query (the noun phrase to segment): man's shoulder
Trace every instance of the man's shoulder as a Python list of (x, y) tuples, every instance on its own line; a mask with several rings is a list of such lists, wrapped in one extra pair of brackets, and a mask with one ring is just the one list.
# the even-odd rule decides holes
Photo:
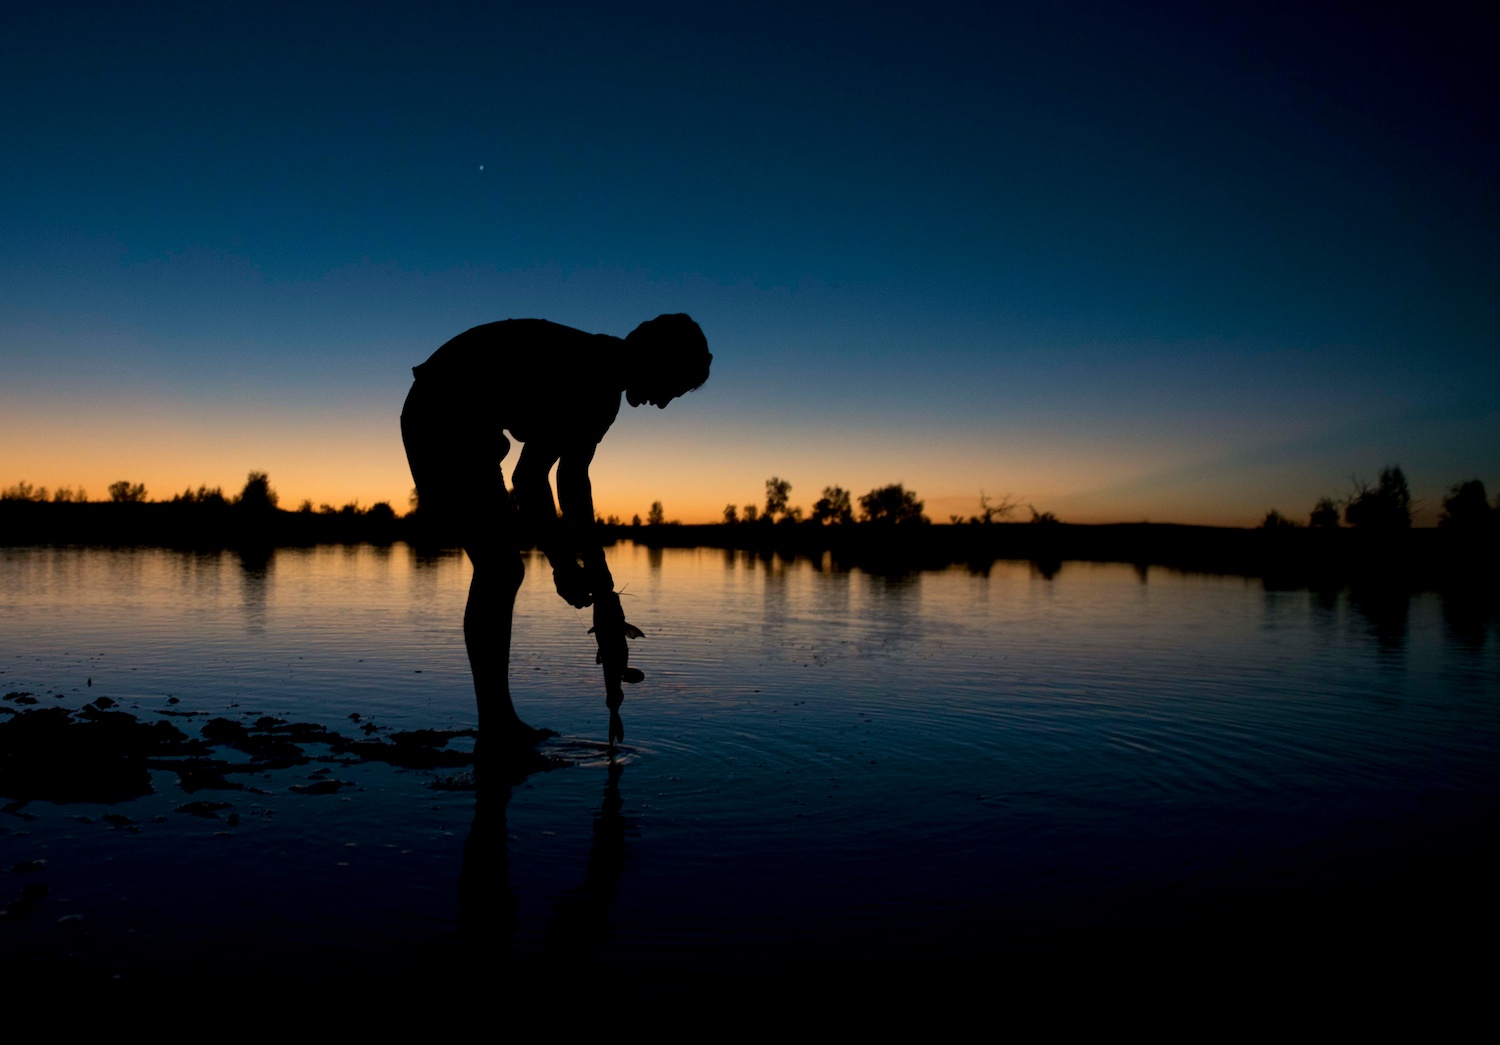
[(586, 365), (592, 357), (618, 344), (620, 340), (607, 335), (593, 334), (544, 319), (507, 319), (473, 327), (447, 341), (423, 364), (414, 370), (421, 376), (443, 376), (465, 379), (485, 375), (497, 368), (510, 372), (540, 371)]

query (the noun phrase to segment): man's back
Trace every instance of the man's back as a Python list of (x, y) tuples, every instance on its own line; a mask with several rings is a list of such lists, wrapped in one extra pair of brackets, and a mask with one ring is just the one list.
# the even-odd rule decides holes
[(456, 411), (470, 412), (473, 421), (504, 429), (522, 443), (539, 438), (555, 445), (597, 444), (614, 421), (619, 411), (623, 340), (607, 335), (589, 333), (541, 319), (513, 319), (476, 326), (448, 341), (412, 371), (424, 386), (436, 388)]

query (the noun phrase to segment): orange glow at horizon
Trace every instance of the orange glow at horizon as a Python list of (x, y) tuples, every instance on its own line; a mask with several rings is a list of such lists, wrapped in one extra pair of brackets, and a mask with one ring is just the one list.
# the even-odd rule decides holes
[[(628, 521), (661, 500), (667, 519), (689, 524), (719, 522), (726, 504), (763, 506), (765, 480), (774, 475), (792, 483), (791, 504), (808, 513), (825, 486), (842, 486), (854, 500), (871, 489), (898, 481), (917, 494), (934, 523), (977, 514), (981, 490), (995, 503), (1007, 497), (1018, 505), (1011, 519), (1029, 519), (1029, 505), (1074, 523), (1146, 521), (1252, 526), (1273, 506), (1295, 519), (1329, 491), (1278, 474), (1204, 470), (1214, 451), (1142, 436), (1127, 439), (1054, 431), (1003, 431), (939, 434), (887, 426), (829, 431), (794, 425), (738, 426), (712, 416), (717, 405), (707, 400), (662, 412), (625, 409), (597, 452), (591, 471), (596, 513)], [(400, 439), (398, 419), (405, 388), (394, 388), (377, 401), (314, 412), (305, 406), (261, 408), (242, 403), (213, 407), (159, 398), (95, 397), (88, 402), (0, 399), (6, 423), (0, 489), (25, 480), (35, 486), (83, 488), (97, 501), (117, 479), (145, 485), (150, 500), (166, 500), (188, 488), (220, 486), (228, 497), (239, 493), (250, 470), (267, 473), (283, 507), (388, 503), (400, 514), (407, 510), (412, 484)], [(504, 465), (508, 479), (520, 450), (514, 448)], [(1206, 475), (1182, 478), (1195, 467)]]

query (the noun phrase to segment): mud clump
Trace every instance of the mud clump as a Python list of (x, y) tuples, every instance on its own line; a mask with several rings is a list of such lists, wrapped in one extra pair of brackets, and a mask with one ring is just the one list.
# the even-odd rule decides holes
[(317, 740), (327, 743), (331, 736), (323, 727), (311, 725), (284, 726), (281, 721), (263, 717), (256, 722), (253, 729), (227, 718), (213, 718), (202, 727), (201, 734), (212, 743), (226, 745), (249, 755), (253, 761), (266, 764), (261, 768), (284, 768), (310, 761), (297, 740)]
[(243, 783), (228, 780), (225, 774), (238, 768), (221, 761), (203, 759), (183, 762), (175, 766), (179, 785), (186, 793), (191, 794), (201, 790), (242, 790), (246, 787)]
[(152, 759), (189, 756), (206, 752), (206, 747), (166, 722), (142, 723), (129, 714), (86, 707), (74, 714), (58, 706), (21, 713), (0, 723), (0, 795), (24, 801), (39, 799), (57, 803), (78, 802), (114, 803), (153, 793), (148, 767)]
[(422, 770), (462, 768), (473, 764), (473, 754), (445, 749), (448, 741), (457, 736), (473, 736), (472, 731), (460, 730), (445, 731), (425, 729), (391, 734), (389, 743), (377, 741), (347, 741), (334, 749), (342, 753), (352, 754), (364, 761), (376, 761), (399, 767)]
[[(456, 736), (475, 736), (472, 730), (418, 730), (393, 733), (386, 742), (373, 737), (374, 724), (364, 723), (365, 739), (356, 740), (319, 725), (261, 716), (249, 724), (218, 716), (201, 725), (200, 739), (191, 738), (166, 719), (145, 723), (126, 711), (109, 710), (115, 702), (101, 698), (73, 712), (61, 707), (5, 709), (10, 715), (0, 719), (0, 796), (15, 800), (16, 809), (30, 801), (115, 803), (154, 793), (150, 770), (173, 770), (184, 793), (248, 789), (231, 775), (284, 769), (314, 761), (304, 745), (319, 744), (344, 762), (376, 762), (414, 770), (458, 770), (474, 765), (473, 753), (448, 749), (448, 742)], [(321, 780), (291, 788), (303, 794), (328, 794), (352, 786), (349, 782)], [(227, 747), (250, 757), (248, 762), (230, 762), (213, 756)], [(194, 812), (215, 803), (189, 803), (179, 811)], [(21, 692), (6, 695), (13, 704), (24, 704)]]
[(219, 811), (230, 807), (230, 803), (199, 800), (178, 806), (174, 811), (206, 818), (217, 819)]

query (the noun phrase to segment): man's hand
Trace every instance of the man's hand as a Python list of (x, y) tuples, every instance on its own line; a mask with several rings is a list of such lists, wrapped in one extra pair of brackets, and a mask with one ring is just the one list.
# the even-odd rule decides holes
[(557, 593), (574, 608), (584, 608), (592, 604), (593, 598), (583, 568), (575, 564), (564, 564), (553, 568), (554, 583)]

